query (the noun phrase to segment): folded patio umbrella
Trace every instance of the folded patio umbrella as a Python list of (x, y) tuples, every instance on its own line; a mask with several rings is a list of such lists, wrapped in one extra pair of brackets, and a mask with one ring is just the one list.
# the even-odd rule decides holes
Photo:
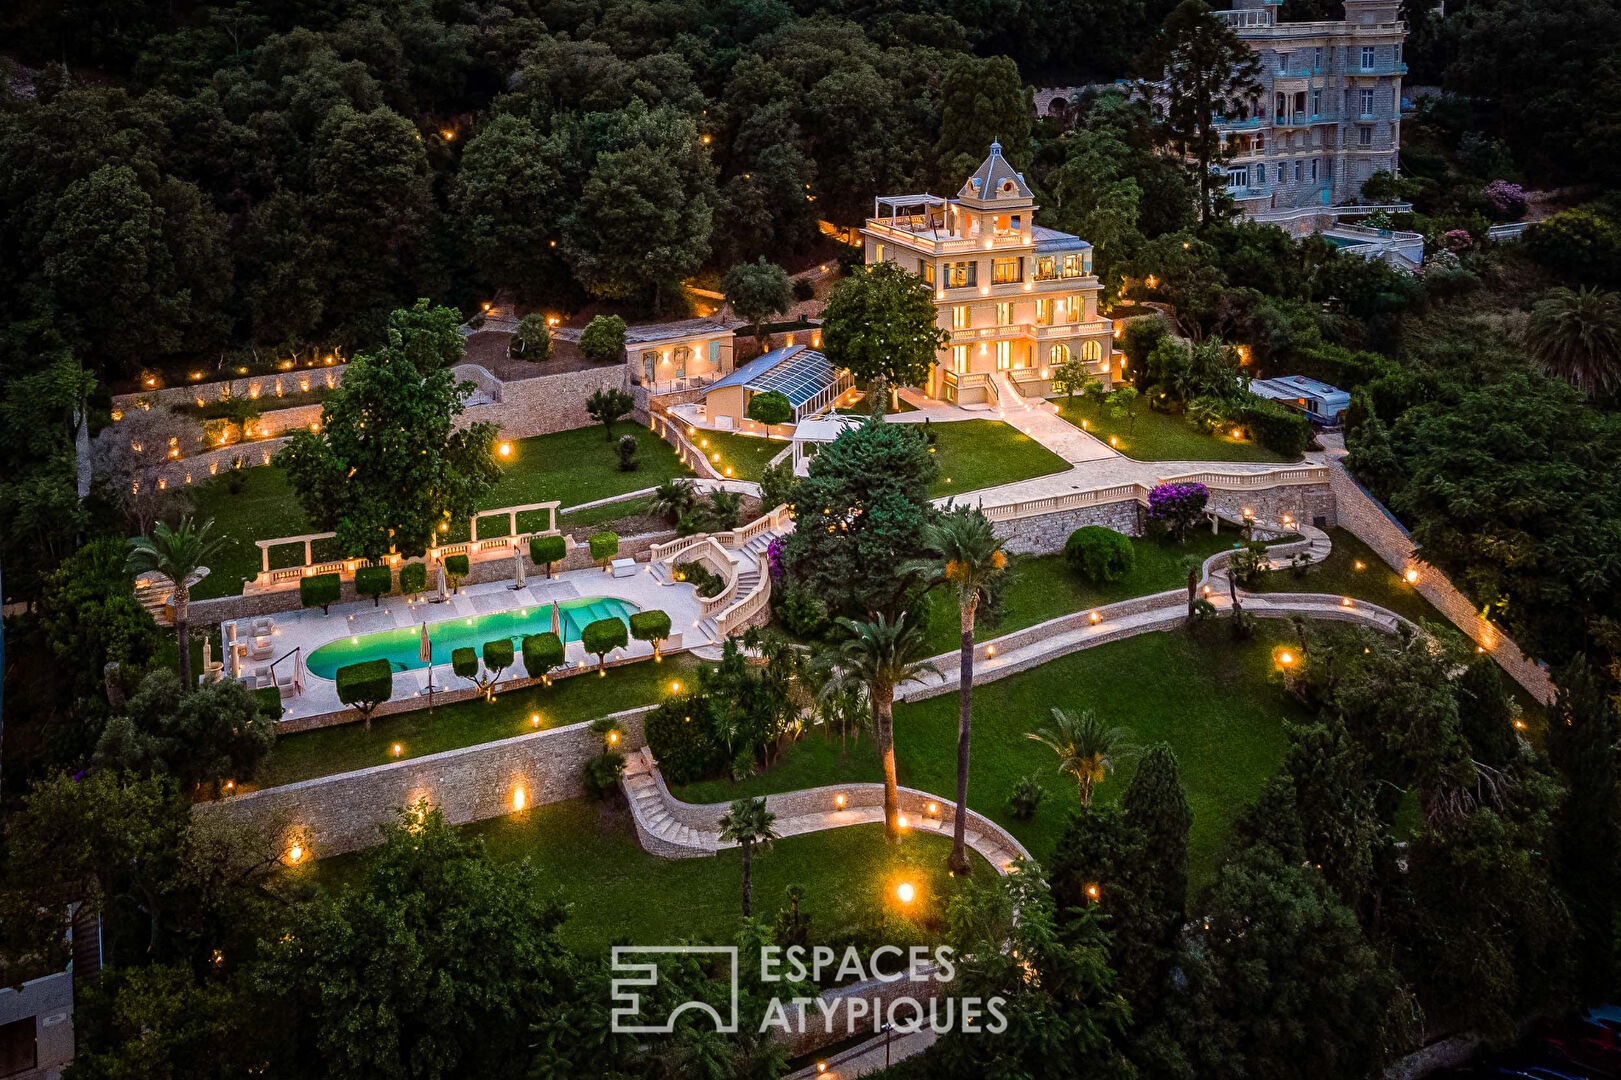
[(518, 547), (514, 546), (512, 551), (514, 559), (514, 584), (510, 587), (515, 590), (525, 587), (525, 568), (523, 554)]
[(552, 607), (552, 615), (551, 624), (552, 632), (557, 634), (561, 640), (561, 629), (560, 610), (558, 602), (554, 600)]
[(448, 598), (448, 586), (445, 568), (443, 559), (442, 558), (437, 561), (437, 602), (445, 602)]

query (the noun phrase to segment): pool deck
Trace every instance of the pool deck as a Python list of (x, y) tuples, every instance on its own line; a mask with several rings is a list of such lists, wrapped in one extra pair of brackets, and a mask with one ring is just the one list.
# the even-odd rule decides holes
[[(283, 692), (286, 720), (345, 709), (338, 699), (334, 681), (312, 674), (302, 661), (322, 645), (347, 637), (539, 606), (581, 598), (610, 597), (626, 600), (642, 610), (663, 610), (671, 616), (672, 640), (662, 646), (664, 652), (706, 643), (694, 635), (701, 616), (695, 588), (687, 583), (660, 583), (642, 562), (632, 576), (618, 577), (594, 568), (559, 574), (552, 579), (531, 575), (522, 589), (513, 590), (511, 580), (464, 586), (443, 603), (433, 602), (431, 591), (418, 598), (390, 596), (375, 607), (369, 600), (332, 605), (328, 614), (315, 607), (275, 616), (270, 658), (243, 661), (242, 674), (251, 685), (278, 659), (298, 649), (300, 693)], [(425, 667), (394, 674), (394, 699), (422, 697), (425, 705), (430, 671)], [(466, 689), (471, 682), (454, 674), (449, 656), (436, 654), (431, 677), (436, 690)], [(596, 663), (576, 640), (565, 645), (566, 663), (573, 667)], [(608, 655), (610, 660), (652, 655), (651, 645), (632, 639), (627, 648)], [(526, 677), (520, 657), (504, 674), (499, 685)], [(251, 642), (253, 619), (238, 620), (238, 641)], [(277, 674), (287, 672), (292, 658), (280, 662)]]

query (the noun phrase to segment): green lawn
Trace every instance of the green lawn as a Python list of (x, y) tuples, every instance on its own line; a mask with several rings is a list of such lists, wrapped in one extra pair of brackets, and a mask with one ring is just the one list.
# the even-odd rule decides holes
[[(1182, 630), (1150, 633), (1085, 650), (974, 690), (974, 739), (968, 803), (1011, 830), (1039, 860), (1048, 860), (1079, 801), (1073, 783), (1056, 772), (1053, 753), (1025, 735), (1048, 719), (1050, 708), (1091, 709), (1130, 730), (1135, 744), (1168, 741), (1176, 753), (1193, 815), (1189, 870), (1195, 886), (1209, 879), (1235, 813), (1255, 796), (1281, 761), (1285, 747), (1284, 722), (1310, 718), (1281, 689), (1272, 669), (1271, 648), (1288, 626), (1263, 622), (1251, 642), (1234, 643), (1224, 622), (1196, 635)], [(799, 741), (772, 770), (736, 784), (723, 780), (686, 784), (675, 791), (684, 800), (707, 802), (827, 784), (877, 780), (882, 777), (870, 737), (845, 757), (836, 743), (814, 733)], [(948, 797), (955, 789), (957, 697), (954, 693), (896, 707), (895, 720), (899, 782)], [(1030, 822), (1018, 822), (1008, 812), (1007, 799), (1017, 778), (1038, 772), (1050, 795)], [(1108, 805), (1119, 799), (1135, 770), (1129, 763), (1098, 788), (1097, 800)]]
[(969, 420), (928, 424), (927, 429), (934, 437), (939, 476), (929, 489), (930, 497), (940, 497), (974, 491), (1067, 470), (1070, 464), (1012, 425), (996, 420)]
[[(787, 441), (726, 432), (699, 430), (696, 435), (688, 437), (710, 457), (711, 464), (724, 475), (727, 468), (732, 468), (731, 478), (757, 482), (769, 461), (790, 445)], [(721, 458), (715, 460), (717, 452)]]
[[(640, 467), (634, 472), (620, 472), (615, 451), (600, 425), (513, 441), (513, 457), (503, 464), (503, 476), (480, 505), (484, 509), (559, 499), (565, 507), (654, 486), (672, 478), (692, 475), (665, 441), (639, 425), (624, 420), (615, 426), (614, 435), (635, 434), (640, 447)], [(226, 540), (225, 547), (209, 560), (211, 572), (193, 594), (198, 599), (240, 594), (243, 583), (262, 569), (261, 555), (253, 540), (314, 532), (281, 469), (269, 465), (240, 471), (241, 491), (231, 494), (229, 475), (216, 478), (193, 491), (196, 518), (215, 520), (214, 534)], [(272, 551), (272, 568), (302, 564), (303, 548), (289, 546)], [(480, 522), (481, 537), (504, 535), (508, 530), (506, 519), (486, 519)], [(337, 558), (342, 554), (329, 547), (315, 550), (316, 558)], [(448, 540), (466, 539), (465, 525), (445, 535)], [(629, 509), (613, 509), (602, 521), (623, 516)], [(519, 530), (535, 527), (538, 521), (519, 519)]]
[(650, 513), (652, 496), (644, 496), (559, 515), (559, 528), (564, 531), (609, 523), (628, 517)]
[(1063, 418), (1106, 441), (1115, 437), (1114, 448), (1127, 456), (1144, 461), (1179, 460), (1206, 461), (1279, 462), (1287, 460), (1250, 439), (1232, 437), (1230, 433), (1206, 434), (1187, 422), (1182, 416), (1152, 411), (1142, 401), (1138, 404), (1134, 423), (1113, 417), (1108, 407), (1094, 405), (1077, 396), (1073, 399), (1055, 398)]
[[(536, 686), (499, 695), (493, 703), (475, 700), (378, 718), (367, 732), (360, 721), (280, 737), (252, 783), (239, 785), (242, 790), (279, 785), (393, 761), (392, 746), (399, 744), (405, 759), (502, 739), (537, 730), (591, 720), (609, 713), (655, 703), (668, 693), (671, 680), (689, 680), (698, 663), (690, 654), (676, 654), (657, 664), (644, 661), (608, 670), (604, 678), (589, 672), (555, 680), (552, 687)], [(451, 686), (466, 687), (470, 682), (451, 676)], [(541, 723), (531, 723), (537, 714)]]
[[(1003, 616), (994, 627), (981, 621), (976, 626), (976, 640), (985, 641), (1065, 614), (1134, 597), (1185, 587), (1187, 577), (1180, 567), (1181, 558), (1192, 553), (1202, 559), (1233, 546), (1240, 539), (1237, 530), (1224, 529), (1219, 536), (1200, 529), (1181, 545), (1142, 538), (1131, 539), (1136, 559), (1132, 573), (1109, 585), (1094, 585), (1069, 568), (1062, 555), (1014, 556), (1005, 573), (1002, 596)], [(929, 593), (929, 648), (931, 656), (959, 648), (960, 626), (955, 595), (942, 588)]]
[[(674, 860), (651, 855), (640, 848), (626, 811), (577, 800), (552, 804), (466, 826), (467, 833), (482, 838), (493, 856), (502, 859), (530, 858), (538, 869), (541, 889), (569, 905), (562, 933), (569, 946), (583, 952), (600, 952), (613, 943), (668, 944), (690, 939), (730, 942), (740, 916), (741, 856), (734, 849), (710, 858)], [(880, 904), (899, 913), (892, 889), (903, 879), (918, 886), (918, 898), (905, 914), (926, 934), (939, 929), (951, 883), (944, 873), (949, 837), (913, 833), (895, 848), (885, 842), (879, 825), (863, 825), (786, 838), (753, 860), (754, 914), (770, 922), (783, 904), (787, 885), (805, 886), (802, 910), (810, 914), (820, 940), (838, 928), (854, 924)], [(321, 861), (312, 871), (322, 883), (338, 887), (358, 879), (364, 864), (364, 852)]]

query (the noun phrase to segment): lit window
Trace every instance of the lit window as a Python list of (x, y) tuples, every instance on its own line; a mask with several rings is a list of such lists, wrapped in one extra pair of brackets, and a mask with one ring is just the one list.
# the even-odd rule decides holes
[(1059, 367), (1067, 363), (1070, 358), (1070, 350), (1064, 343), (1054, 343), (1049, 350), (1049, 362), (1054, 367)]
[(1036, 324), (1044, 326), (1051, 326), (1054, 322), (1054, 301), (1050, 298), (1037, 298), (1036, 303)]
[(953, 288), (974, 286), (977, 282), (977, 263), (972, 261), (949, 263), (945, 265), (946, 279), (945, 286)]
[(996, 365), (998, 370), (1007, 370), (1011, 368), (1011, 342), (999, 340), (996, 344)]
[(1010, 326), (1014, 324), (1014, 302), (998, 302), (996, 306), (996, 325), (1001, 326)]
[(1023, 259), (1018, 257), (1002, 258), (993, 260), (993, 284), (999, 284), (1016, 283), (1022, 279), (1022, 269)]
[(966, 304), (952, 305), (951, 312), (952, 328), (958, 330), (970, 328), (971, 323), (970, 307)]
[(970, 345), (954, 345), (952, 349), (952, 358), (953, 370), (958, 374), (965, 374), (969, 372), (970, 366)]
[(1089, 362), (1099, 362), (1102, 356), (1100, 343), (1095, 340), (1086, 340), (1081, 343), (1080, 352), (1081, 360)]
[(1081, 322), (1085, 309), (1083, 296), (1079, 294), (1072, 294), (1065, 299), (1066, 312), (1065, 322)]
[(1057, 278), (1057, 260), (1055, 256), (1039, 256), (1035, 262), (1035, 279), (1039, 281), (1050, 280)]
[(931, 286), (934, 285), (936, 276), (934, 265), (926, 260), (920, 260), (920, 274), (924, 282)]

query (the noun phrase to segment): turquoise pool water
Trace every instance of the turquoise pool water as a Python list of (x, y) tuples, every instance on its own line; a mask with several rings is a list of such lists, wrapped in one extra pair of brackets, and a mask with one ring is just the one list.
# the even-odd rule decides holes
[[(449, 664), (454, 649), (470, 647), (481, 652), (484, 643), (504, 637), (514, 640), (515, 648), (520, 649), (522, 636), (551, 631), (552, 605), (547, 605), (427, 624), (434, 664)], [(396, 671), (419, 669), (426, 666), (420, 659), (420, 624), (412, 626), (348, 637), (327, 643), (310, 654), (305, 665), (311, 674), (331, 680), (339, 667), (380, 658), (388, 659)], [(596, 620), (613, 617), (628, 622), (629, 615), (640, 610), (638, 606), (618, 598), (582, 598), (559, 603), (562, 639), (566, 642), (580, 640), (583, 627)]]

